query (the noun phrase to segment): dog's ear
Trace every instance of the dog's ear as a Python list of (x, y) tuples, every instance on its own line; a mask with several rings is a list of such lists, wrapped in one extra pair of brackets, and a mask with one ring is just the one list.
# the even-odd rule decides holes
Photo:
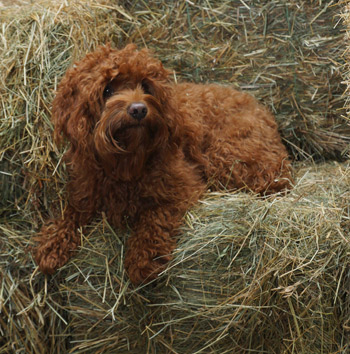
[(70, 143), (70, 153), (79, 156), (93, 156), (93, 145), (92, 141), (94, 128), (97, 118), (100, 114), (102, 95), (100, 86), (96, 87), (90, 84), (88, 92), (84, 92), (84, 87), (77, 81), (82, 78), (72, 74), (69, 71), (62, 80), (52, 106), (52, 120), (54, 124), (54, 139), (59, 144), (65, 137)]
[[(54, 100), (52, 106), (52, 120), (54, 124), (54, 137), (57, 142), (61, 141), (63, 137), (67, 138), (73, 145), (77, 143), (81, 144), (89, 133), (91, 133), (94, 125), (99, 116), (103, 100), (103, 90), (110, 77), (114, 77), (117, 73), (112, 62), (106, 61), (113, 49), (108, 45), (99, 47), (98, 46), (97, 50), (88, 54), (71, 68), (67, 70), (60, 83)], [(106, 64), (99, 70), (94, 70), (103, 60)]]
[(59, 85), (58, 90), (52, 104), (52, 119), (54, 126), (54, 137), (57, 142), (61, 142), (62, 137), (66, 138), (70, 141), (75, 140), (75, 131), (74, 122), (80, 119), (79, 117), (83, 116), (83, 108), (79, 99), (79, 94), (76, 79), (76, 75), (73, 74), (74, 69), (69, 69), (66, 73)]
[[(178, 113), (177, 102), (174, 98), (176, 95), (174, 91), (174, 87), (173, 82), (167, 79), (161, 80), (153, 80), (151, 86), (154, 91), (156, 97), (160, 104), (162, 108), (165, 119), (170, 135), (171, 140), (178, 143), (182, 140), (184, 136), (184, 132), (185, 122), (183, 115)], [(168, 73), (164, 68), (164, 72)], [(164, 75), (165, 79), (168, 77)]]

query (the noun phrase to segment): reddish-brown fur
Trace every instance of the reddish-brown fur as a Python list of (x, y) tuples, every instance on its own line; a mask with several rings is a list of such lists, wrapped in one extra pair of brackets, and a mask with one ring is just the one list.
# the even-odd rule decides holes
[[(187, 209), (194, 204), (206, 189), (243, 189), (262, 194), (276, 192), (290, 187), (290, 164), (285, 148), (281, 142), (273, 116), (251, 96), (228, 87), (216, 85), (200, 85), (189, 83), (176, 84), (171, 81), (168, 71), (144, 49), (138, 52), (133, 44), (119, 51), (104, 46), (87, 56), (68, 71), (61, 81), (53, 106), (52, 116), (55, 127), (55, 136), (59, 140), (62, 135), (70, 141), (70, 148), (65, 156), (70, 170), (69, 203), (62, 220), (57, 219), (44, 226), (36, 239), (40, 242), (33, 253), (36, 261), (42, 271), (50, 274), (66, 263), (80, 244), (80, 237), (76, 229), (88, 223), (95, 214), (103, 211), (115, 227), (130, 225), (133, 231), (127, 243), (125, 266), (131, 281), (136, 284), (156, 277), (169, 260), (175, 245), (174, 236)], [(136, 102), (147, 108), (147, 115), (139, 121), (128, 113), (131, 104)]]

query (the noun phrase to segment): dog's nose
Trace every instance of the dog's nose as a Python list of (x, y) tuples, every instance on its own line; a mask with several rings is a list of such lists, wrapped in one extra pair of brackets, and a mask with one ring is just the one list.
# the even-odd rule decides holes
[(127, 110), (128, 113), (131, 117), (140, 121), (147, 115), (147, 108), (145, 104), (140, 102), (135, 102), (130, 105)]

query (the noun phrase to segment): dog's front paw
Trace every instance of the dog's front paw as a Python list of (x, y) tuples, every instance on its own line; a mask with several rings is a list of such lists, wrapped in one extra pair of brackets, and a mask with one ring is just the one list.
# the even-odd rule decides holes
[(156, 278), (157, 278), (158, 274), (163, 271), (166, 267), (167, 263), (171, 260), (171, 255), (166, 255), (151, 257), (153, 256), (142, 251), (139, 253), (135, 253), (135, 251), (128, 251), (125, 258), (125, 268), (130, 280), (133, 284), (137, 285), (141, 283), (146, 283)]
[(71, 256), (72, 250), (64, 248), (60, 248), (61, 244), (53, 242), (49, 240), (45, 243), (41, 243), (38, 247), (33, 250), (33, 255), (36, 262), (41, 272), (45, 274), (52, 274), (59, 268), (66, 264)]
[(41, 272), (45, 274), (52, 274), (59, 268), (66, 264), (71, 257), (74, 251), (79, 245), (79, 237), (74, 229), (62, 223), (62, 225), (58, 222), (54, 222), (44, 226), (39, 234), (35, 239), (39, 243), (32, 251), (33, 256)]
[(46, 245), (41, 245), (34, 250), (33, 253), (34, 258), (41, 272), (45, 274), (53, 274), (55, 271), (66, 263), (66, 261), (61, 258), (59, 258), (57, 250), (50, 247), (46, 247)]

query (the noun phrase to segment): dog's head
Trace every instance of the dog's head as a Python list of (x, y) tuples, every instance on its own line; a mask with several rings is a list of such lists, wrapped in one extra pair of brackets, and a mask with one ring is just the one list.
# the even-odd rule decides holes
[(147, 160), (154, 152), (163, 150), (176, 135), (177, 118), (172, 105), (172, 90), (168, 76), (169, 72), (163, 68), (161, 62), (150, 56), (149, 52), (145, 49), (138, 51), (134, 45), (129, 45), (121, 50), (113, 50), (110, 46), (100, 47), (94, 52), (89, 54), (66, 73), (59, 86), (57, 94), (54, 100), (52, 112), (55, 129), (55, 136), (58, 140), (63, 135), (71, 142), (70, 159), (95, 158), (103, 167), (107, 171), (114, 174), (118, 178), (125, 180), (131, 179), (141, 172)]

